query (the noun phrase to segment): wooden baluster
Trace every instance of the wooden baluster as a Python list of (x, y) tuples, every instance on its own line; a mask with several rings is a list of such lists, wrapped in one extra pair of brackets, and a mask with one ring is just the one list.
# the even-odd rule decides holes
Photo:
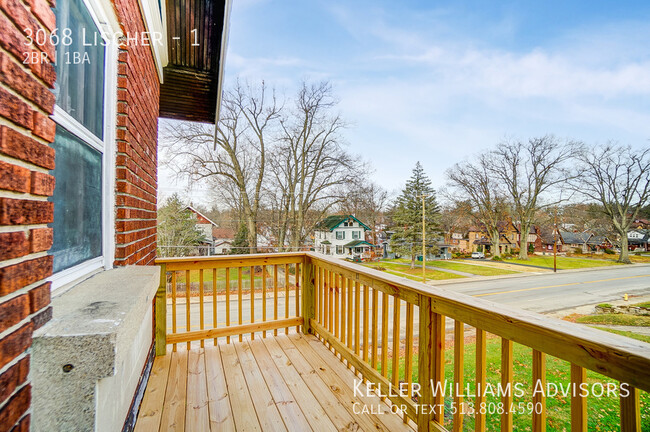
[[(254, 282), (255, 272), (254, 266), (251, 266), (249, 270), (250, 274), (250, 322), (253, 323), (255, 322), (255, 314), (254, 310), (255, 300), (255, 286)], [(251, 332), (251, 340), (255, 339), (254, 338), (254, 332)]]
[[(225, 300), (226, 306), (225, 310), (226, 314), (226, 327), (230, 327), (230, 314), (231, 310), (230, 293), (231, 289), (230, 282), (230, 268), (225, 268), (225, 290), (226, 288), (225, 296)], [(231, 343), (230, 342), (230, 336), (227, 336), (227, 344)]]
[(354, 292), (352, 280), (346, 279), (347, 287), (347, 297), (348, 301), (347, 320), (348, 324), (347, 343), (348, 348), (353, 349), (353, 324), (354, 302), (353, 304)]
[(382, 376), (387, 377), (388, 348), (388, 294), (384, 292), (382, 294), (382, 312), (381, 325), (382, 329), (381, 344), (381, 372)]
[(400, 332), (400, 326), (401, 322), (400, 318), (401, 309), (400, 300), (397, 296), (393, 296), (394, 315), (393, 318), (393, 336), (392, 359), (392, 382), (396, 389), (399, 385), (399, 362)]
[[(621, 432), (641, 432), (640, 402), (639, 391), (638, 389), (628, 385), (626, 389), (621, 389), (620, 406)], [(627, 396), (622, 396), (626, 391), (627, 389)]]
[[(544, 390), (540, 392), (534, 392), (533, 399), (532, 428), (533, 432), (546, 432), (546, 400), (545, 396), (546, 388), (546, 362), (545, 353), (535, 350), (532, 351), (533, 360), (532, 364), (533, 384), (533, 389), (538, 388)], [(540, 409), (537, 408), (539, 405)]]
[[(413, 317), (413, 304), (407, 302), (406, 307), (405, 349), (405, 380), (407, 384), (408, 392), (408, 399), (412, 398), (412, 386), (413, 378), (412, 380), (413, 364), (413, 326), (414, 322)], [(403, 417), (404, 423), (408, 423), (408, 418), (405, 414)]]
[(369, 346), (368, 348), (369, 340), (369, 318), (368, 314), (369, 310), (369, 287), (365, 284), (362, 289), (363, 289), (363, 359), (366, 363), (368, 360), (368, 356)]
[(510, 391), (504, 391), (501, 397), (501, 402), (504, 409), (503, 413), (501, 415), (501, 432), (513, 432), (513, 419), (510, 409), (513, 400), (512, 395), (513, 387), (512, 389), (513, 375), (513, 342), (502, 337), (501, 352), (501, 383), (503, 389), (510, 389)]
[(360, 315), (361, 311), (360, 296), (360, 283), (355, 281), (355, 291), (354, 295), (355, 299), (355, 310), (354, 339), (354, 352), (358, 357), (360, 353)]
[[(242, 312), (243, 296), (243, 288), (242, 271), (242, 267), (238, 267), (238, 323), (240, 326), (243, 322)], [(239, 342), (242, 342), (243, 339), (241, 333), (239, 336)]]
[[(217, 308), (218, 304), (217, 299), (217, 270), (218, 269), (214, 268), (212, 273), (213, 273), (212, 281), (213, 281), (212, 285), (213, 303), (213, 328), (217, 328)], [(217, 345), (219, 339), (215, 338), (212, 344)]]
[[(285, 282), (285, 313), (284, 317), (289, 319), (289, 268), (288, 264), (284, 264)], [(285, 334), (287, 334), (288, 336), (289, 331), (289, 327), (285, 327)]]
[(329, 274), (328, 270), (324, 269), (323, 270), (323, 325), (326, 329), (330, 330), (329, 323)]
[[(444, 384), (444, 366), (445, 358), (444, 354), (445, 348), (445, 317), (440, 314), (433, 314), (433, 345), (434, 349), (433, 354), (434, 360), (434, 373), (432, 377), (434, 384), (440, 382), (442, 387)], [(443, 392), (437, 392), (433, 399), (433, 404), (436, 408), (434, 415), (434, 420), (438, 422), (441, 426), (444, 424), (444, 399)]]
[[(300, 285), (301, 287), (300, 281), (302, 276), (301, 271), (301, 267), (299, 263), (295, 263), (295, 284), (294, 288), (295, 306), (295, 317), (301, 317), (300, 310)], [(298, 324), (296, 327), (296, 332), (299, 333), (300, 331), (300, 327)], [(304, 272), (304, 266), (303, 269)]]
[(336, 338), (340, 337), (339, 331), (340, 329), (340, 297), (339, 299), (340, 293), (340, 277), (337, 273), (334, 276), (334, 334)]
[(317, 280), (316, 267), (309, 257), (308, 258), (305, 254), (303, 263), (300, 267), (301, 271), (301, 288), (302, 292), (301, 303), (301, 308), (303, 320), (302, 332), (305, 334), (313, 333), (313, 330), (311, 326), (311, 321), (315, 319), (318, 308), (317, 303), (317, 289), (316, 291)]
[[(266, 265), (262, 265), (262, 321), (265, 322), (267, 321), (267, 306), (266, 277)], [(267, 330), (263, 330), (263, 338), (266, 338), (267, 334)]]
[(453, 420), (453, 432), (463, 432), (463, 404), (462, 389), (464, 385), (464, 323), (459, 321), (455, 321), (454, 328), (454, 377), (455, 389), (460, 389), (457, 393), (454, 389), (454, 400), (456, 409)]
[[(191, 285), (190, 270), (186, 270), (185, 277), (185, 283), (186, 305), (186, 330), (187, 332), (191, 331), (191, 312), (190, 308), (191, 304), (190, 303)], [(191, 342), (187, 341), (187, 349), (190, 350), (191, 346)]]
[(347, 278), (341, 275), (341, 327), (340, 332), (341, 334), (340, 339), (345, 345), (347, 340), (347, 327), (346, 325), (348, 321), (347, 318), (348, 309), (347, 308)]
[(328, 273), (328, 282), (329, 280), (328, 289), (328, 312), (329, 310), (328, 322), (329, 326), (328, 329), (333, 334), (334, 324), (334, 274), (331, 270)]
[[(278, 265), (273, 265), (274, 271), (274, 279), (273, 283), (274, 291), (274, 311), (273, 315), (274, 321), (278, 321)], [(274, 336), (277, 336), (279, 330), (275, 329), (274, 330)]]
[[(477, 328), (476, 331), (476, 395), (474, 408), (476, 413), (475, 416), (475, 430), (478, 432), (483, 432), (486, 428), (486, 420), (485, 411), (487, 408), (485, 405), (486, 399), (484, 394), (486, 385), (486, 335), (485, 331)], [(481, 412), (481, 404), (484, 404), (483, 414)]]
[(315, 288), (315, 319), (318, 323), (322, 323), (322, 316), (321, 309), (322, 301), (321, 297), (322, 293), (321, 284), (321, 269), (318, 267), (314, 267), (314, 272), (315, 276), (314, 280)]
[[(177, 283), (176, 278), (177, 274), (176, 270), (171, 272), (172, 296), (172, 334), (177, 334), (177, 303), (176, 305), (177, 299)], [(177, 350), (177, 345), (175, 342), (173, 345), (173, 351), (176, 352)]]
[(167, 276), (166, 265), (162, 264), (160, 267), (160, 277), (159, 286), (156, 293), (155, 302), (155, 314), (154, 318), (155, 330), (155, 356), (162, 356), (166, 355), (167, 317)]
[(571, 407), (571, 432), (587, 432), (587, 403), (586, 392), (584, 396), (579, 386), (586, 382), (586, 369), (577, 365), (571, 364), (571, 382), (572, 386)]
[(378, 292), (375, 288), (372, 291), (372, 347), (371, 364), (373, 369), (377, 370), (378, 354)]
[[(204, 330), (204, 289), (203, 285), (204, 279), (204, 270), (200, 268), (199, 273), (199, 297), (200, 301), (199, 306), (200, 320), (199, 318), (200, 324), (200, 330)], [(201, 339), (200, 344), (201, 348), (204, 348), (204, 341), (205, 340)]]

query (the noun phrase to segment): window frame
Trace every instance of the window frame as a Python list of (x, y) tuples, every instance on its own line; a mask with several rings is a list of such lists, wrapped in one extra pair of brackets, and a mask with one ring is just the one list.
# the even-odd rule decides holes
[(47, 280), (52, 283), (51, 287), (52, 291), (91, 275), (99, 271), (112, 268), (115, 254), (115, 219), (114, 215), (115, 193), (115, 153), (117, 102), (117, 80), (118, 50), (117, 37), (121, 32), (118, 21), (110, 1), (104, 0), (80, 0), (87, 9), (92, 19), (102, 35), (108, 37), (104, 52), (104, 81), (103, 85), (104, 101), (103, 106), (104, 112), (103, 139), (100, 139), (58, 105), (55, 105), (53, 113), (50, 117), (57, 125), (63, 127), (90, 147), (101, 153), (102, 165), (102, 246), (102, 254), (76, 265), (53, 274)]
[(343, 255), (345, 253), (343, 245), (337, 245), (336, 248), (336, 254), (339, 255)]
[[(345, 231), (339, 230), (340, 231), (336, 231), (335, 236), (336, 240), (345, 240)], [(339, 236), (340, 233), (340, 238)]]

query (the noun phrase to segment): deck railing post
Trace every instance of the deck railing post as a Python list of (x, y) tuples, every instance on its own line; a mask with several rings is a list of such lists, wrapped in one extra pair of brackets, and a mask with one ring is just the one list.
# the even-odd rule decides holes
[(155, 306), (155, 315), (154, 319), (155, 327), (155, 344), (156, 356), (164, 356), (166, 353), (166, 301), (167, 279), (166, 264), (160, 265), (161, 271), (159, 287), (156, 293)]
[(302, 316), (304, 321), (302, 328), (303, 333), (307, 334), (312, 332), (310, 320), (315, 317), (314, 303), (315, 297), (315, 267), (309, 256), (305, 255), (303, 260), (302, 279)]
[[(419, 351), (418, 356), (418, 381), (420, 385), (420, 398), (419, 405), (422, 407), (428, 407), (433, 404), (433, 400), (431, 388), (431, 379), (435, 373), (434, 356), (432, 355), (434, 330), (434, 314), (432, 310), (431, 298), (427, 296), (421, 295), (419, 302), (419, 336), (418, 347)], [(433, 413), (421, 409), (417, 414), (418, 431), (423, 432), (428, 432), (430, 429), (430, 423), (434, 417)]]

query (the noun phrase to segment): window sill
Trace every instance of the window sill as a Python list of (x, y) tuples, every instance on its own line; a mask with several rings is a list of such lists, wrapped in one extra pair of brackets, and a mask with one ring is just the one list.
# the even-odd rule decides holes
[(33, 404), (33, 425), (38, 430), (121, 430), (152, 343), (152, 304), (159, 282), (159, 267), (131, 266), (100, 272), (52, 299), (53, 319), (34, 333), (32, 360)]

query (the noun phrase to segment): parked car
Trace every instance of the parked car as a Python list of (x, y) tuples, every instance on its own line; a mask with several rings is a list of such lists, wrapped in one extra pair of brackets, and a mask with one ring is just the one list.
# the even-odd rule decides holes
[(474, 259), (485, 259), (485, 256), (483, 252), (474, 252), (471, 254), (471, 258)]

